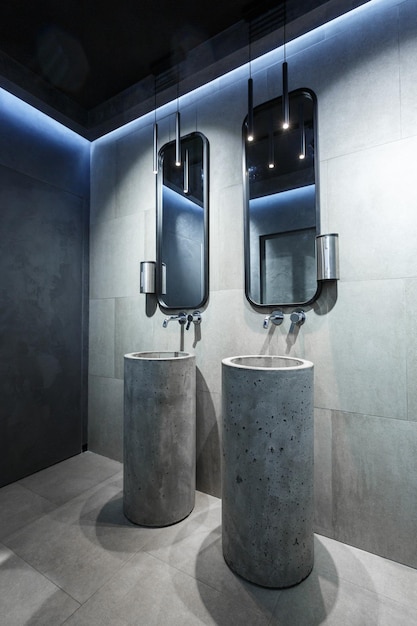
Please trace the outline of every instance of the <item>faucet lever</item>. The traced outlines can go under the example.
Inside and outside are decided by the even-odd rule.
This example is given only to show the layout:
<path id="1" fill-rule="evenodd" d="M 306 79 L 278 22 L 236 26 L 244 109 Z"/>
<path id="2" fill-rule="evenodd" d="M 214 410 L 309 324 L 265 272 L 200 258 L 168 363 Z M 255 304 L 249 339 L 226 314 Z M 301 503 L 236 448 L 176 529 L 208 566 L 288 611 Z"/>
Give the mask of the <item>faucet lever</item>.
<path id="1" fill-rule="evenodd" d="M 291 313 L 290 318 L 290 319 L 292 323 L 293 324 L 301 326 L 305 322 L 306 318 L 305 312 L 302 310 L 296 310 Z"/>
<path id="2" fill-rule="evenodd" d="M 268 315 L 264 318 L 263 327 L 267 330 L 270 322 L 277 326 L 283 323 L 284 315 L 281 310 L 275 310 L 277 311 L 273 311 L 270 315 Z"/>
<path id="3" fill-rule="evenodd" d="M 196 310 L 192 314 L 188 314 L 186 317 L 187 322 L 186 329 L 187 330 L 189 329 L 192 322 L 196 325 L 202 324 L 201 323 L 202 319 L 200 311 Z"/>
<path id="4" fill-rule="evenodd" d="M 201 324 L 202 320 L 202 316 L 200 312 L 200 311 L 197 310 L 193 312 L 193 322 L 196 326 L 197 325 Z"/>

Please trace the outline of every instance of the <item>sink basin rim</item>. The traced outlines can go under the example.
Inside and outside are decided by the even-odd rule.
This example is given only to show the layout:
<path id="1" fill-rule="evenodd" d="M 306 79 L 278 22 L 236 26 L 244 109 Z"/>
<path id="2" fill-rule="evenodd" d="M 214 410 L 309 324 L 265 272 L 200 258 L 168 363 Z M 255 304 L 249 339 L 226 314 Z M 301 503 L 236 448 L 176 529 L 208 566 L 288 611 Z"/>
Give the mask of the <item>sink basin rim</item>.
<path id="1" fill-rule="evenodd" d="M 182 351 L 169 350 L 163 351 L 154 350 L 150 351 L 144 351 L 129 353 L 124 355 L 125 358 L 129 359 L 145 361 L 174 361 L 186 359 L 191 358 L 195 356 L 190 353 Z"/>
<path id="2" fill-rule="evenodd" d="M 245 370 L 245 369 L 255 371 L 285 371 L 306 369 L 314 366 L 312 362 L 301 358 L 278 355 L 237 355 L 239 356 L 228 357 L 222 360 L 222 363 L 226 366 L 232 367 Z M 250 364 L 250 360 L 259 360 L 262 364 L 271 360 L 271 365 L 253 364 Z M 274 360 L 281 362 L 289 362 L 289 364 L 273 365 L 272 364 Z M 246 359 L 248 363 L 243 363 Z"/>

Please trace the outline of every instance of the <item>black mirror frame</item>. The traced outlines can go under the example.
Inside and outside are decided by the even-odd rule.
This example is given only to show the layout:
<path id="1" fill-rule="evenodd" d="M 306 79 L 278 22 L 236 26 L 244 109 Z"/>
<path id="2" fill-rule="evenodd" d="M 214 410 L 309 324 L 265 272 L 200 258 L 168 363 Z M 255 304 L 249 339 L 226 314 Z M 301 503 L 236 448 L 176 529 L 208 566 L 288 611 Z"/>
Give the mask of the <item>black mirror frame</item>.
<path id="1" fill-rule="evenodd" d="M 246 116 L 242 125 L 242 146 L 243 188 L 244 232 L 244 256 L 245 278 L 245 295 L 249 303 L 256 308 L 267 309 L 279 307 L 305 307 L 311 305 L 319 298 L 322 287 L 322 282 L 317 280 L 317 288 L 312 298 L 304 302 L 286 302 L 260 303 L 253 300 L 250 295 L 250 260 L 249 247 L 250 243 L 249 222 L 249 181 L 247 165 L 247 154 L 246 150 L 247 140 L 247 128 L 248 116 Z M 289 98 L 298 95 L 305 94 L 313 101 L 313 113 L 315 156 L 314 161 L 315 195 L 316 233 L 316 238 L 320 233 L 319 170 L 319 165 L 317 157 L 318 136 L 317 115 L 317 98 L 315 93 L 309 88 L 299 88 L 289 93 Z M 255 118 L 257 109 L 273 106 L 280 110 L 282 109 L 282 96 L 281 96 L 255 106 L 253 112 Z M 317 263 L 317 247 L 316 249 L 316 265 Z"/>
<path id="2" fill-rule="evenodd" d="M 168 147 L 175 144 L 175 140 L 167 143 L 162 146 L 158 153 L 158 171 L 156 184 L 157 188 L 156 225 L 156 268 L 155 272 L 157 301 L 162 310 L 171 311 L 179 311 L 185 309 L 202 309 L 206 304 L 209 297 L 209 142 L 207 138 L 203 133 L 195 131 L 181 137 L 181 144 L 186 140 L 196 137 L 201 138 L 203 150 L 203 178 L 202 182 L 203 188 L 204 220 L 204 254 L 203 258 L 204 264 L 204 294 L 202 300 L 194 305 L 188 306 L 179 305 L 174 307 L 165 303 L 162 292 L 162 275 L 161 268 L 162 264 L 161 260 L 162 256 L 162 203 L 163 181 L 163 163 L 164 153 Z"/>

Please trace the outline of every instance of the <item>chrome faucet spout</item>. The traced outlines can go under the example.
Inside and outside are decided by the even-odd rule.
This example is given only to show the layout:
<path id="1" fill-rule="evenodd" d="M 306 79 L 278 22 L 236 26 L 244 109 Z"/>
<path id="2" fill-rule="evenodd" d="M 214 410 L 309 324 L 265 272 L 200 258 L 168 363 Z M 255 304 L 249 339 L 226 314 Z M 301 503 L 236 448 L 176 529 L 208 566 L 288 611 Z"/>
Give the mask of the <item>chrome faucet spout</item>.
<path id="1" fill-rule="evenodd" d="M 269 315 L 268 315 L 264 318 L 263 327 L 263 328 L 268 329 L 270 321 L 271 322 L 277 326 L 283 323 L 284 315 L 281 310 L 276 310 L 278 311 L 274 311 Z"/>
<path id="2" fill-rule="evenodd" d="M 171 315 L 164 320 L 162 326 L 163 324 L 163 328 L 167 328 L 168 324 L 172 321 L 178 321 L 180 325 L 184 325 L 185 324 L 187 320 L 187 316 L 185 312 L 182 312 L 176 315 Z"/>

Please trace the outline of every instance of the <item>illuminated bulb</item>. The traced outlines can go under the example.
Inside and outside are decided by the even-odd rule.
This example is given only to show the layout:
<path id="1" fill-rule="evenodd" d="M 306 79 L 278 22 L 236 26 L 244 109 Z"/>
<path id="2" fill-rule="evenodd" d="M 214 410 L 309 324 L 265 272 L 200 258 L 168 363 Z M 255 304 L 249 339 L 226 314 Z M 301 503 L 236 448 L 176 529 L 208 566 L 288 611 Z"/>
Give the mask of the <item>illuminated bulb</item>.
<path id="1" fill-rule="evenodd" d="M 285 130 L 289 128 L 289 124 L 288 122 L 284 122 L 282 126 Z"/>
<path id="2" fill-rule="evenodd" d="M 300 161 L 301 160 L 305 159 L 305 155 L 304 154 L 300 154 L 299 157 Z"/>
<path id="3" fill-rule="evenodd" d="M 272 169 L 276 166 L 275 165 L 274 163 L 269 163 L 268 167 L 270 168 L 268 169 Z"/>
<path id="4" fill-rule="evenodd" d="M 252 142 L 254 138 L 253 135 L 249 135 L 248 134 L 247 139 L 248 142 Z"/>

